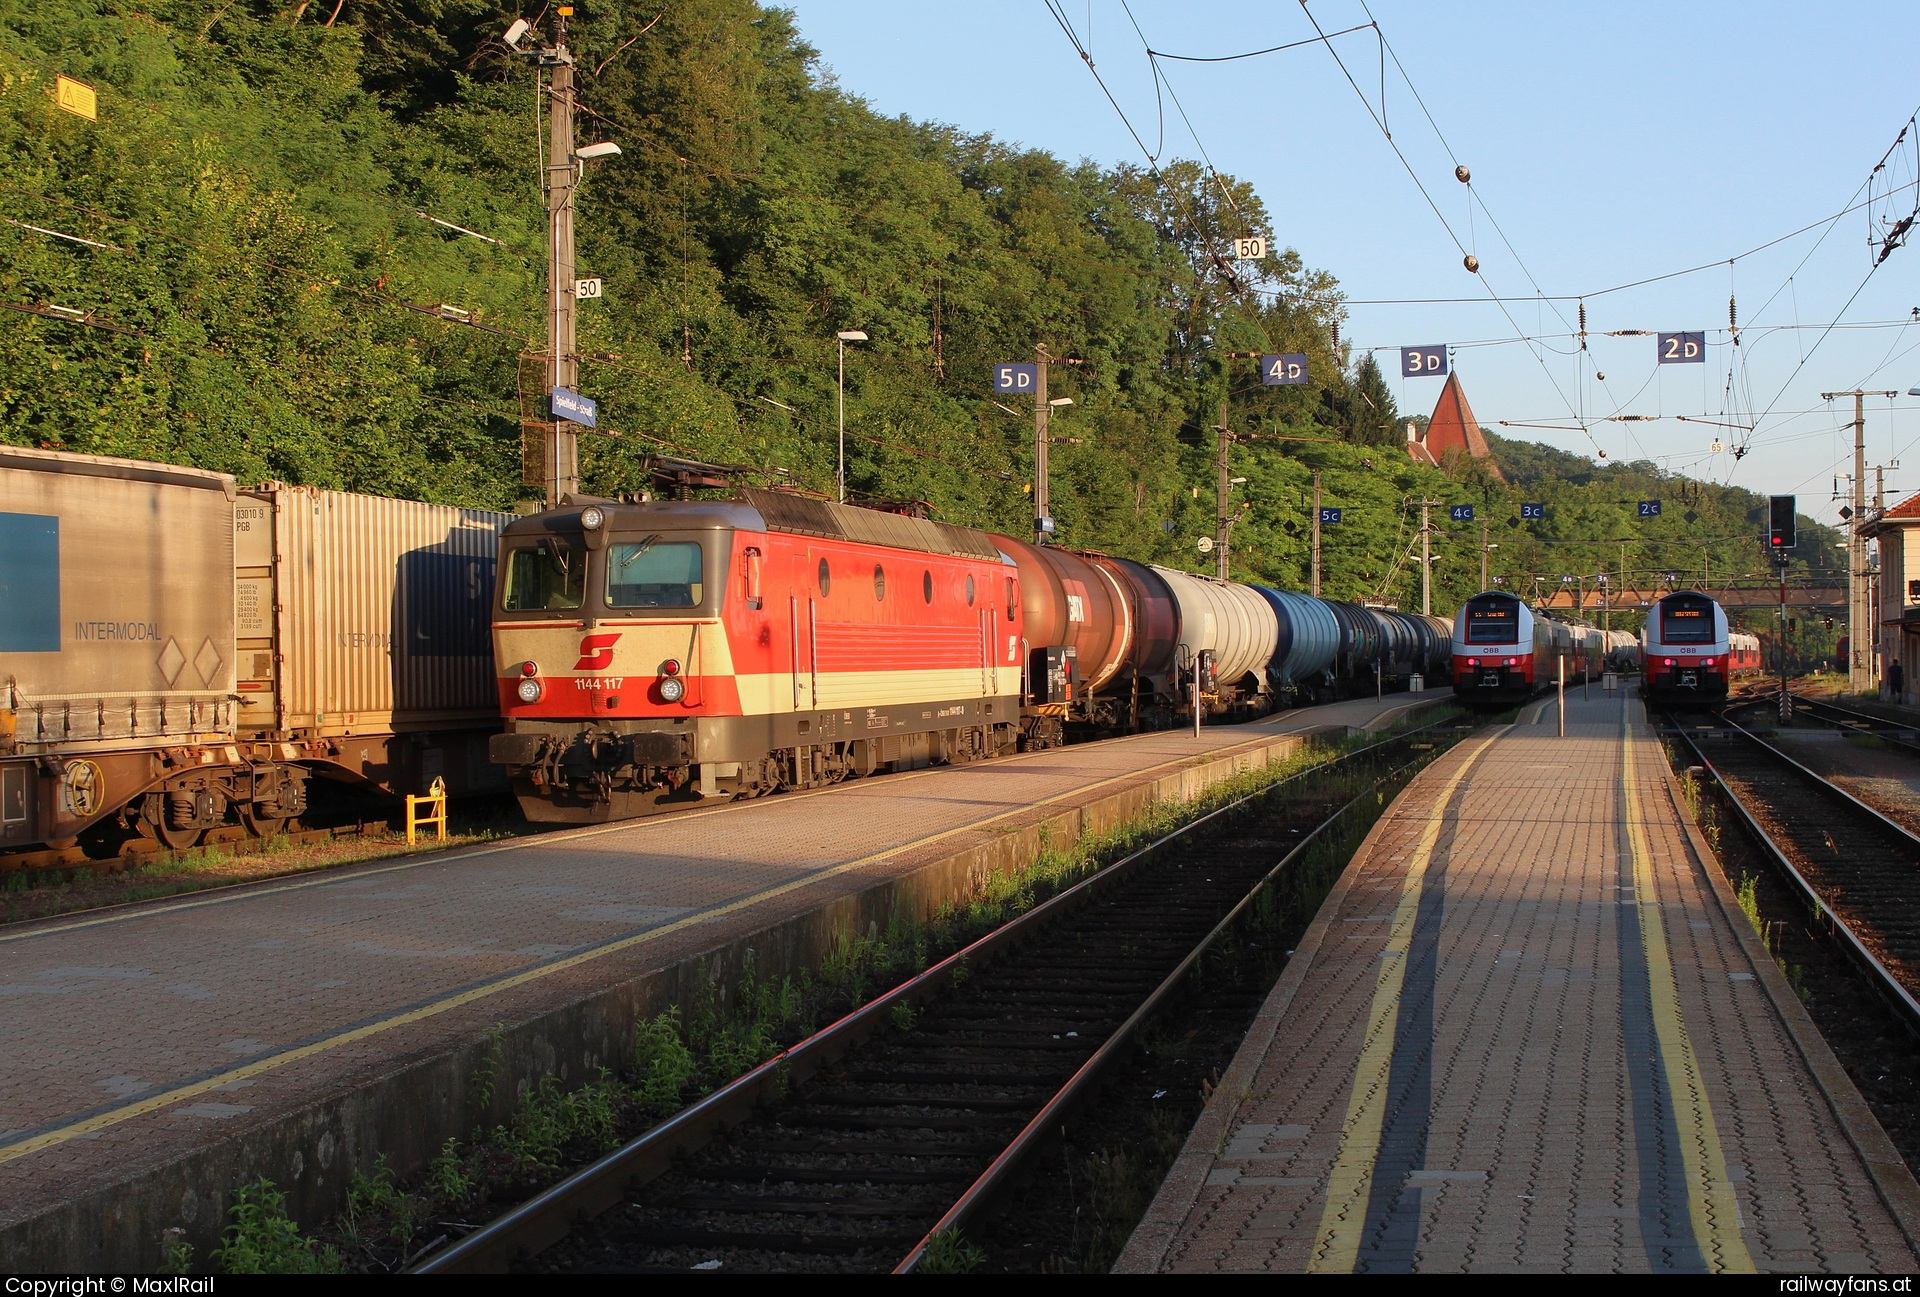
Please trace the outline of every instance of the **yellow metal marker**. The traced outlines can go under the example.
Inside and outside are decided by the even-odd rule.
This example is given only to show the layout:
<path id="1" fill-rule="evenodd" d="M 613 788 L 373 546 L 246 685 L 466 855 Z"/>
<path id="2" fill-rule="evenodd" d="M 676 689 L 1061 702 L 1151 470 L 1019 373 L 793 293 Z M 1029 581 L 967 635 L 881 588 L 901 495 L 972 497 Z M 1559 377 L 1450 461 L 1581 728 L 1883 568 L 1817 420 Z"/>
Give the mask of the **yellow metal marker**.
<path id="1" fill-rule="evenodd" d="M 58 108 L 91 121 L 97 121 L 97 91 L 91 86 L 59 73 L 56 77 L 55 102 Z"/>

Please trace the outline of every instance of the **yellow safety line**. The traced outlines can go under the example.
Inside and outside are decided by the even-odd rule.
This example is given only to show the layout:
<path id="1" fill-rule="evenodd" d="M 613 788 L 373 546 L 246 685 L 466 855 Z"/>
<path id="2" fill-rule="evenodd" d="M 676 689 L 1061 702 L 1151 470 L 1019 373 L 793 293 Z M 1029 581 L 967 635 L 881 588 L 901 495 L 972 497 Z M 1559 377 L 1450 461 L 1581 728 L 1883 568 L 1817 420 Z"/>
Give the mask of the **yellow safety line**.
<path id="1" fill-rule="evenodd" d="M 1209 756 L 1226 749 L 1187 755 L 1083 785 L 1038 802 L 1027 804 L 808 874 L 717 907 L 705 909 L 644 932 L 491 982 L 395 1015 L 207 1077 L 15 1143 L 0 1145 L 0 1164 L 33 1153 L 297 1061 L 444 1013 L 489 996 L 739 911 L 784 894 L 896 855 L 1015 816 L 1199 757 Z"/>
<path id="2" fill-rule="evenodd" d="M 1409 951 L 1420 906 L 1423 881 L 1444 822 L 1445 811 L 1457 787 L 1495 741 L 1513 727 L 1505 726 L 1481 742 L 1439 790 L 1410 862 L 1381 961 L 1338 1152 L 1329 1176 L 1327 1197 L 1319 1225 L 1317 1245 L 1307 1265 L 1308 1273 L 1351 1273 L 1357 1265 L 1387 1106 L 1397 1022 Z"/>
<path id="3" fill-rule="evenodd" d="M 1723 1272 L 1752 1273 L 1757 1270 L 1740 1232 L 1737 1202 L 1728 1175 L 1706 1087 L 1682 1017 L 1661 906 L 1657 899 L 1636 779 L 1633 738 L 1624 706 L 1622 710 L 1623 770 L 1626 792 L 1626 815 L 1637 907 L 1651 992 L 1652 1016 L 1676 1123 L 1687 1183 L 1689 1209 L 1695 1241 L 1713 1254 L 1705 1259 L 1710 1267 Z"/>

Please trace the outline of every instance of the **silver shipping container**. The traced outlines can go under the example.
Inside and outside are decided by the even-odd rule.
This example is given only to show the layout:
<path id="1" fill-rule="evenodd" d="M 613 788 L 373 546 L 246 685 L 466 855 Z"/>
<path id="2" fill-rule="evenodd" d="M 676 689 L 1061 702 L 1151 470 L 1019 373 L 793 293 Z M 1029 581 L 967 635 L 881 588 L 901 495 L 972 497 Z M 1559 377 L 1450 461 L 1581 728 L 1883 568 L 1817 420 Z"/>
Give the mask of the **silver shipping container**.
<path id="1" fill-rule="evenodd" d="M 25 448 L 0 447 L 0 755 L 49 756 L 231 742 L 235 727 L 234 603 L 231 577 L 235 479 L 197 469 Z"/>
<path id="2" fill-rule="evenodd" d="M 490 606 L 499 533 L 513 515 L 277 484 L 244 492 L 235 518 L 241 732 L 281 738 L 394 734 L 499 725 L 499 708 L 490 641 Z"/>

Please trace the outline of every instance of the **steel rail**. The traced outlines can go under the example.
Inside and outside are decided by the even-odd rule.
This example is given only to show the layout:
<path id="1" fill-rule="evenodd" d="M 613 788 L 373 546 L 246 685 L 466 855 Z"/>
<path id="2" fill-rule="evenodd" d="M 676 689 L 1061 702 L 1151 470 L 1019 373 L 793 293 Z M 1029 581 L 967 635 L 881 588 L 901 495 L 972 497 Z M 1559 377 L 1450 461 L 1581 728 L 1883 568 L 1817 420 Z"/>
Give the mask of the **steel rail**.
<path id="1" fill-rule="evenodd" d="M 1910 754 L 1920 755 L 1920 743 L 1888 733 L 1887 729 L 1912 733 L 1916 727 L 1890 719 L 1844 707 L 1826 700 L 1813 698 L 1797 693 L 1792 696 L 1796 706 L 1807 710 L 1817 719 L 1823 720 L 1848 732 L 1869 735 Z"/>
<path id="2" fill-rule="evenodd" d="M 1766 830 L 1744 800 L 1737 794 L 1691 734 L 1676 725 L 1675 731 L 1714 779 L 1746 827 L 1770 857 L 1773 865 L 1790 887 L 1809 908 L 1816 922 L 1823 922 L 1839 940 L 1843 952 L 1855 964 L 1913 1033 L 1920 1036 L 1920 1002 L 1867 946 L 1853 926 L 1838 914 L 1808 878 L 1796 867 L 1783 847 Z M 1919 838 L 1743 728 L 1722 718 L 1727 727 L 1793 770 L 1868 815 L 1920 851 Z"/>
<path id="3" fill-rule="evenodd" d="M 1268 871 L 1190 952 L 1133 1013 L 1096 1050 L 896 1267 L 894 1273 L 912 1273 L 940 1233 L 960 1229 L 977 1217 L 999 1191 L 1008 1186 L 1034 1152 L 1051 1140 L 1081 1101 L 1092 1091 L 1108 1065 L 1123 1055 L 1139 1029 L 1153 1019 L 1168 1000 L 1178 992 L 1201 958 L 1236 924 L 1246 909 L 1326 831 L 1371 793 L 1412 766 L 1432 760 L 1438 753 L 1388 772 L 1321 822 Z"/>
<path id="4" fill-rule="evenodd" d="M 1254 800 L 1378 750 L 1454 724 L 1451 720 L 1406 731 L 1332 757 L 1223 805 L 1143 846 L 873 999 L 470 1234 L 412 1267 L 410 1274 L 501 1273 L 514 1260 L 537 1253 L 566 1237 L 574 1226 L 617 1206 L 629 1192 L 667 1173 L 677 1158 L 697 1150 L 723 1129 L 748 1119 L 759 1104 L 786 1093 L 891 1024 L 894 1006 L 923 1004 L 996 954 L 1023 941 L 1141 867 L 1160 849 Z M 1400 767 L 1370 784 L 1361 798 L 1405 768 Z M 1287 856 L 1289 860 L 1325 826 L 1325 822 Z M 1430 762 L 1442 748 L 1421 756 Z M 1328 820 L 1345 813 L 1350 801 Z M 1193 955 L 1180 968 L 1189 969 Z"/>

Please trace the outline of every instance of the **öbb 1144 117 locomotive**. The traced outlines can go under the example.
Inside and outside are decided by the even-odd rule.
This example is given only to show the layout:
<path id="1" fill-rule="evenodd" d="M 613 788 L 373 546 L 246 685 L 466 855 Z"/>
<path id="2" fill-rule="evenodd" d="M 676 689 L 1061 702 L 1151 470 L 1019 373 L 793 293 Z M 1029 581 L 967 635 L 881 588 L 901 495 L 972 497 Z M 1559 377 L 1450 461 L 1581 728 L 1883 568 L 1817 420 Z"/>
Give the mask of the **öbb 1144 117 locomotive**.
<path id="1" fill-rule="evenodd" d="M 888 770 L 967 761 L 1080 737 L 1166 727 L 1193 720 L 1257 717 L 1282 701 L 1321 699 L 1447 676 L 1450 638 L 1446 622 L 1296 595 L 790 493 L 746 489 L 727 500 L 581 501 L 510 523 L 503 534 L 493 632 L 504 730 L 490 745 L 530 819 L 576 823 L 621 818 L 700 798 L 751 796 Z"/>

